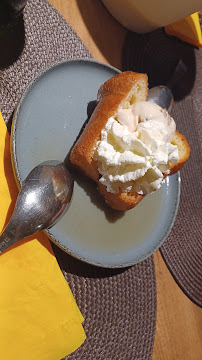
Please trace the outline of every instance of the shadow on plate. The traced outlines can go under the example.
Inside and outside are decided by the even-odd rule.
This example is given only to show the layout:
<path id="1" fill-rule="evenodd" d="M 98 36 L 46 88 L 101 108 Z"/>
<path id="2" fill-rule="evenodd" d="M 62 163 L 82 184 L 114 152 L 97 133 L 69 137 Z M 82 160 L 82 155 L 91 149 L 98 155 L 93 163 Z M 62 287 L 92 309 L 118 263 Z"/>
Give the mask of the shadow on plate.
<path id="1" fill-rule="evenodd" d="M 128 269 L 130 267 L 120 268 L 105 268 L 96 266 L 82 262 L 82 261 L 75 258 L 68 254 L 53 243 L 51 241 L 51 245 L 59 265 L 61 269 L 62 270 L 73 275 L 76 275 L 81 277 L 90 278 L 103 278 L 115 276 L 122 273 Z"/>
<path id="2" fill-rule="evenodd" d="M 23 50 L 25 42 L 25 32 L 23 15 L 21 15 L 16 21 L 13 25 L 10 25 L 2 30 L 1 29 L 0 36 L 0 47 L 1 51 L 0 60 L 0 70 L 2 70 L 8 67 L 14 63 L 19 57 Z"/>
<path id="3" fill-rule="evenodd" d="M 122 71 L 129 70 L 148 74 L 149 84 L 149 88 L 160 85 L 166 85 L 170 87 L 176 101 L 180 100 L 189 94 L 193 87 L 196 75 L 195 47 L 192 45 L 182 41 L 175 37 L 166 34 L 163 28 L 161 28 L 146 34 L 137 34 L 133 32 L 128 32 L 124 44 L 122 58 Z M 185 66 L 185 72 L 178 78 L 173 79 L 173 75 L 175 71 L 176 67 L 180 60 L 182 61 Z"/>
<path id="4" fill-rule="evenodd" d="M 108 222 L 113 223 L 114 223 L 124 216 L 125 212 L 126 211 L 115 210 L 111 208 L 107 205 L 105 201 L 98 191 L 96 183 L 92 180 L 81 174 L 68 166 L 72 175 L 73 175 L 75 181 L 79 187 L 82 187 L 85 192 L 90 198 L 91 202 L 98 208 L 102 211 L 103 211 Z"/>
<path id="5" fill-rule="evenodd" d="M 96 183 L 92 180 L 88 178 L 84 175 L 77 171 L 73 168 L 70 162 L 70 157 L 71 149 L 72 149 L 79 138 L 90 118 L 96 106 L 97 102 L 98 101 L 94 100 L 88 103 L 87 112 L 87 119 L 81 129 L 75 141 L 65 159 L 65 163 L 67 167 L 73 176 L 74 177 L 74 181 L 78 184 L 79 187 L 82 187 L 85 192 L 90 198 L 91 202 L 98 208 L 105 213 L 105 216 L 108 221 L 112 223 L 116 222 L 119 219 L 123 216 L 125 212 L 123 211 L 114 210 L 108 206 L 103 198 L 99 193 L 97 189 Z"/>

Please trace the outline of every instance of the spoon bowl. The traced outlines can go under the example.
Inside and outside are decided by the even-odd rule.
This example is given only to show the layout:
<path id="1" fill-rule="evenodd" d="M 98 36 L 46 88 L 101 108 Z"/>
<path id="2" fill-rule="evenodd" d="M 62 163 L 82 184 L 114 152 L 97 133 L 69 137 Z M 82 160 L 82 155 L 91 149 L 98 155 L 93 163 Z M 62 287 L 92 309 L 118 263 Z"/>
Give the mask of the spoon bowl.
<path id="1" fill-rule="evenodd" d="M 174 99 L 171 91 L 168 87 L 164 86 L 157 86 L 152 88 L 151 88 L 148 93 L 148 96 L 147 101 L 155 103 L 161 107 L 167 110 L 169 114 L 171 113 L 174 102 Z"/>
<path id="2" fill-rule="evenodd" d="M 73 179 L 66 167 L 65 164 L 57 161 L 47 161 L 36 166 L 29 174 L 23 182 L 19 193 L 11 220 L 0 237 L 0 253 L 18 241 L 41 230 L 50 228 L 65 214 L 69 207 L 73 191 Z"/>

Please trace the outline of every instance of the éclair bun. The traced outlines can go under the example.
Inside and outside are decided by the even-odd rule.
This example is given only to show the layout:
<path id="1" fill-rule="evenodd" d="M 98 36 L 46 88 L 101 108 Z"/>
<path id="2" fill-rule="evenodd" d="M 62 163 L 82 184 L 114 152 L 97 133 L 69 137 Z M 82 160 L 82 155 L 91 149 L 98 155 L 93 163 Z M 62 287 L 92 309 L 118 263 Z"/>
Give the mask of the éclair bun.
<path id="1" fill-rule="evenodd" d="M 93 158 L 94 153 L 97 142 L 101 139 L 101 133 L 110 117 L 116 117 L 119 108 L 127 108 L 128 104 L 132 104 L 136 102 L 147 100 L 148 90 L 148 79 L 146 74 L 142 74 L 128 71 L 118 74 L 107 81 L 99 88 L 97 96 L 97 105 L 89 121 L 85 127 L 81 135 L 71 151 L 70 158 L 71 164 L 88 177 L 97 182 L 98 190 L 110 207 L 119 210 L 128 210 L 134 207 L 142 200 L 145 195 L 141 195 L 136 192 L 130 192 L 124 193 L 120 191 L 116 194 L 108 192 L 105 186 L 99 182 L 100 175 L 98 170 L 98 166 L 96 162 Z M 187 160 L 190 153 L 190 147 L 184 135 L 183 135 L 176 130 L 172 144 L 178 145 L 179 159 L 178 163 L 170 165 L 170 174 L 176 173 L 184 164 Z"/>

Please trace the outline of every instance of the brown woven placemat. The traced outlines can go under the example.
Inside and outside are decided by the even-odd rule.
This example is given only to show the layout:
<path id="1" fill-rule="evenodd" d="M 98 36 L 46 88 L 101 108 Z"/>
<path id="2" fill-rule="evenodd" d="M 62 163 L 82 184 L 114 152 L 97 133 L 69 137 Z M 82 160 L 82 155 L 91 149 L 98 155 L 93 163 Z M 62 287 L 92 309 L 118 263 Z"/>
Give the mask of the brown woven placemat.
<path id="1" fill-rule="evenodd" d="M 155 271 L 152 257 L 133 267 L 123 270 L 105 270 L 84 264 L 69 256 L 53 245 L 55 253 L 63 273 L 69 284 L 78 305 L 85 318 L 84 325 L 87 338 L 83 345 L 73 354 L 67 357 L 68 359 L 85 360 L 143 360 L 151 359 L 154 340 L 156 320 L 156 292 Z M 57 61 L 68 58 L 90 57 L 90 54 L 76 34 L 67 23 L 49 3 L 43 0 L 31 0 L 24 10 L 24 20 L 20 24 L 20 28 L 16 29 L 18 35 L 25 33 L 25 38 L 19 41 L 19 46 L 14 48 L 17 54 L 13 54 L 14 63 L 6 68 L 1 70 L 0 93 L 1 110 L 5 120 L 8 123 L 14 109 L 25 88 L 31 79 L 41 70 Z M 0 55 L 1 67 L 12 57 L 6 56 L 4 60 Z"/>
<path id="2" fill-rule="evenodd" d="M 155 271 L 152 257 L 134 266 L 124 270 L 112 270 L 99 268 L 79 262 L 53 245 L 54 251 L 65 276 L 85 319 L 84 327 L 87 337 L 86 342 L 73 354 L 65 358 L 73 360 L 136 360 L 151 359 L 154 339 L 156 316 L 156 300 Z"/>
<path id="3" fill-rule="evenodd" d="M 166 85 L 171 79 L 180 58 L 186 67 L 186 72 L 172 80 L 172 90 L 175 97 L 175 103 L 172 114 L 180 131 L 185 134 L 189 142 L 191 149 L 191 154 L 187 163 L 181 171 L 181 195 L 179 209 L 173 229 L 164 243 L 160 250 L 167 265 L 176 281 L 188 297 L 194 302 L 202 307 L 202 223 L 201 219 L 202 211 L 202 197 L 201 184 L 202 172 L 201 155 L 202 127 L 201 123 L 202 113 L 202 49 L 198 49 L 193 46 L 165 34 L 163 28 L 149 34 L 139 35 L 129 32 L 124 45 L 123 60 L 123 70 L 131 70 L 148 73 L 150 87 L 158 85 Z"/>

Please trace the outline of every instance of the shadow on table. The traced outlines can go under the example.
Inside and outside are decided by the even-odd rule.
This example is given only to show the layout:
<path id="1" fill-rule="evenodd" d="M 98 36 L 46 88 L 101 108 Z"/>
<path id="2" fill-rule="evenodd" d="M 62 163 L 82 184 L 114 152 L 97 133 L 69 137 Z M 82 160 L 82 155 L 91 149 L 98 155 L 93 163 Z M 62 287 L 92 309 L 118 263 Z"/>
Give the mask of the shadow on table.
<path id="1" fill-rule="evenodd" d="M 149 88 L 160 85 L 166 85 L 170 87 L 174 96 L 175 100 L 180 100 L 190 93 L 194 85 L 196 74 L 195 47 L 172 36 L 168 36 L 165 32 L 163 28 L 162 28 L 146 34 L 137 34 L 133 32 L 128 32 L 124 42 L 122 58 L 122 70 L 124 71 L 129 70 L 148 74 Z M 173 79 L 173 77 L 176 67 L 180 60 L 181 60 L 184 65 L 184 71 Z"/>
<path id="2" fill-rule="evenodd" d="M 14 63 L 19 57 L 24 47 L 25 41 L 25 33 L 23 16 L 24 15 L 20 16 L 18 20 L 15 24 L 11 25 L 4 29 L 0 31 L 0 70 L 2 70 L 8 67 Z"/>
<path id="3" fill-rule="evenodd" d="M 152 32 L 145 34 L 138 34 L 127 30 L 115 20 L 104 6 L 101 1 L 88 1 L 76 0 L 83 19 L 95 43 L 109 63 L 123 71 L 129 70 L 143 73 L 147 73 L 149 80 L 149 88 L 153 87 L 157 85 L 170 85 L 172 91 L 174 96 L 175 100 L 180 100 L 190 93 L 194 84 L 196 74 L 195 53 L 196 47 L 192 45 L 182 41 L 175 37 L 167 35 L 162 27 Z M 186 71 L 183 75 L 171 84 L 169 82 L 172 77 L 176 67 L 180 60 L 185 64 Z M 122 49 L 122 64 L 119 64 L 120 60 L 120 52 Z M 102 16 L 105 20 L 102 27 Z"/>

